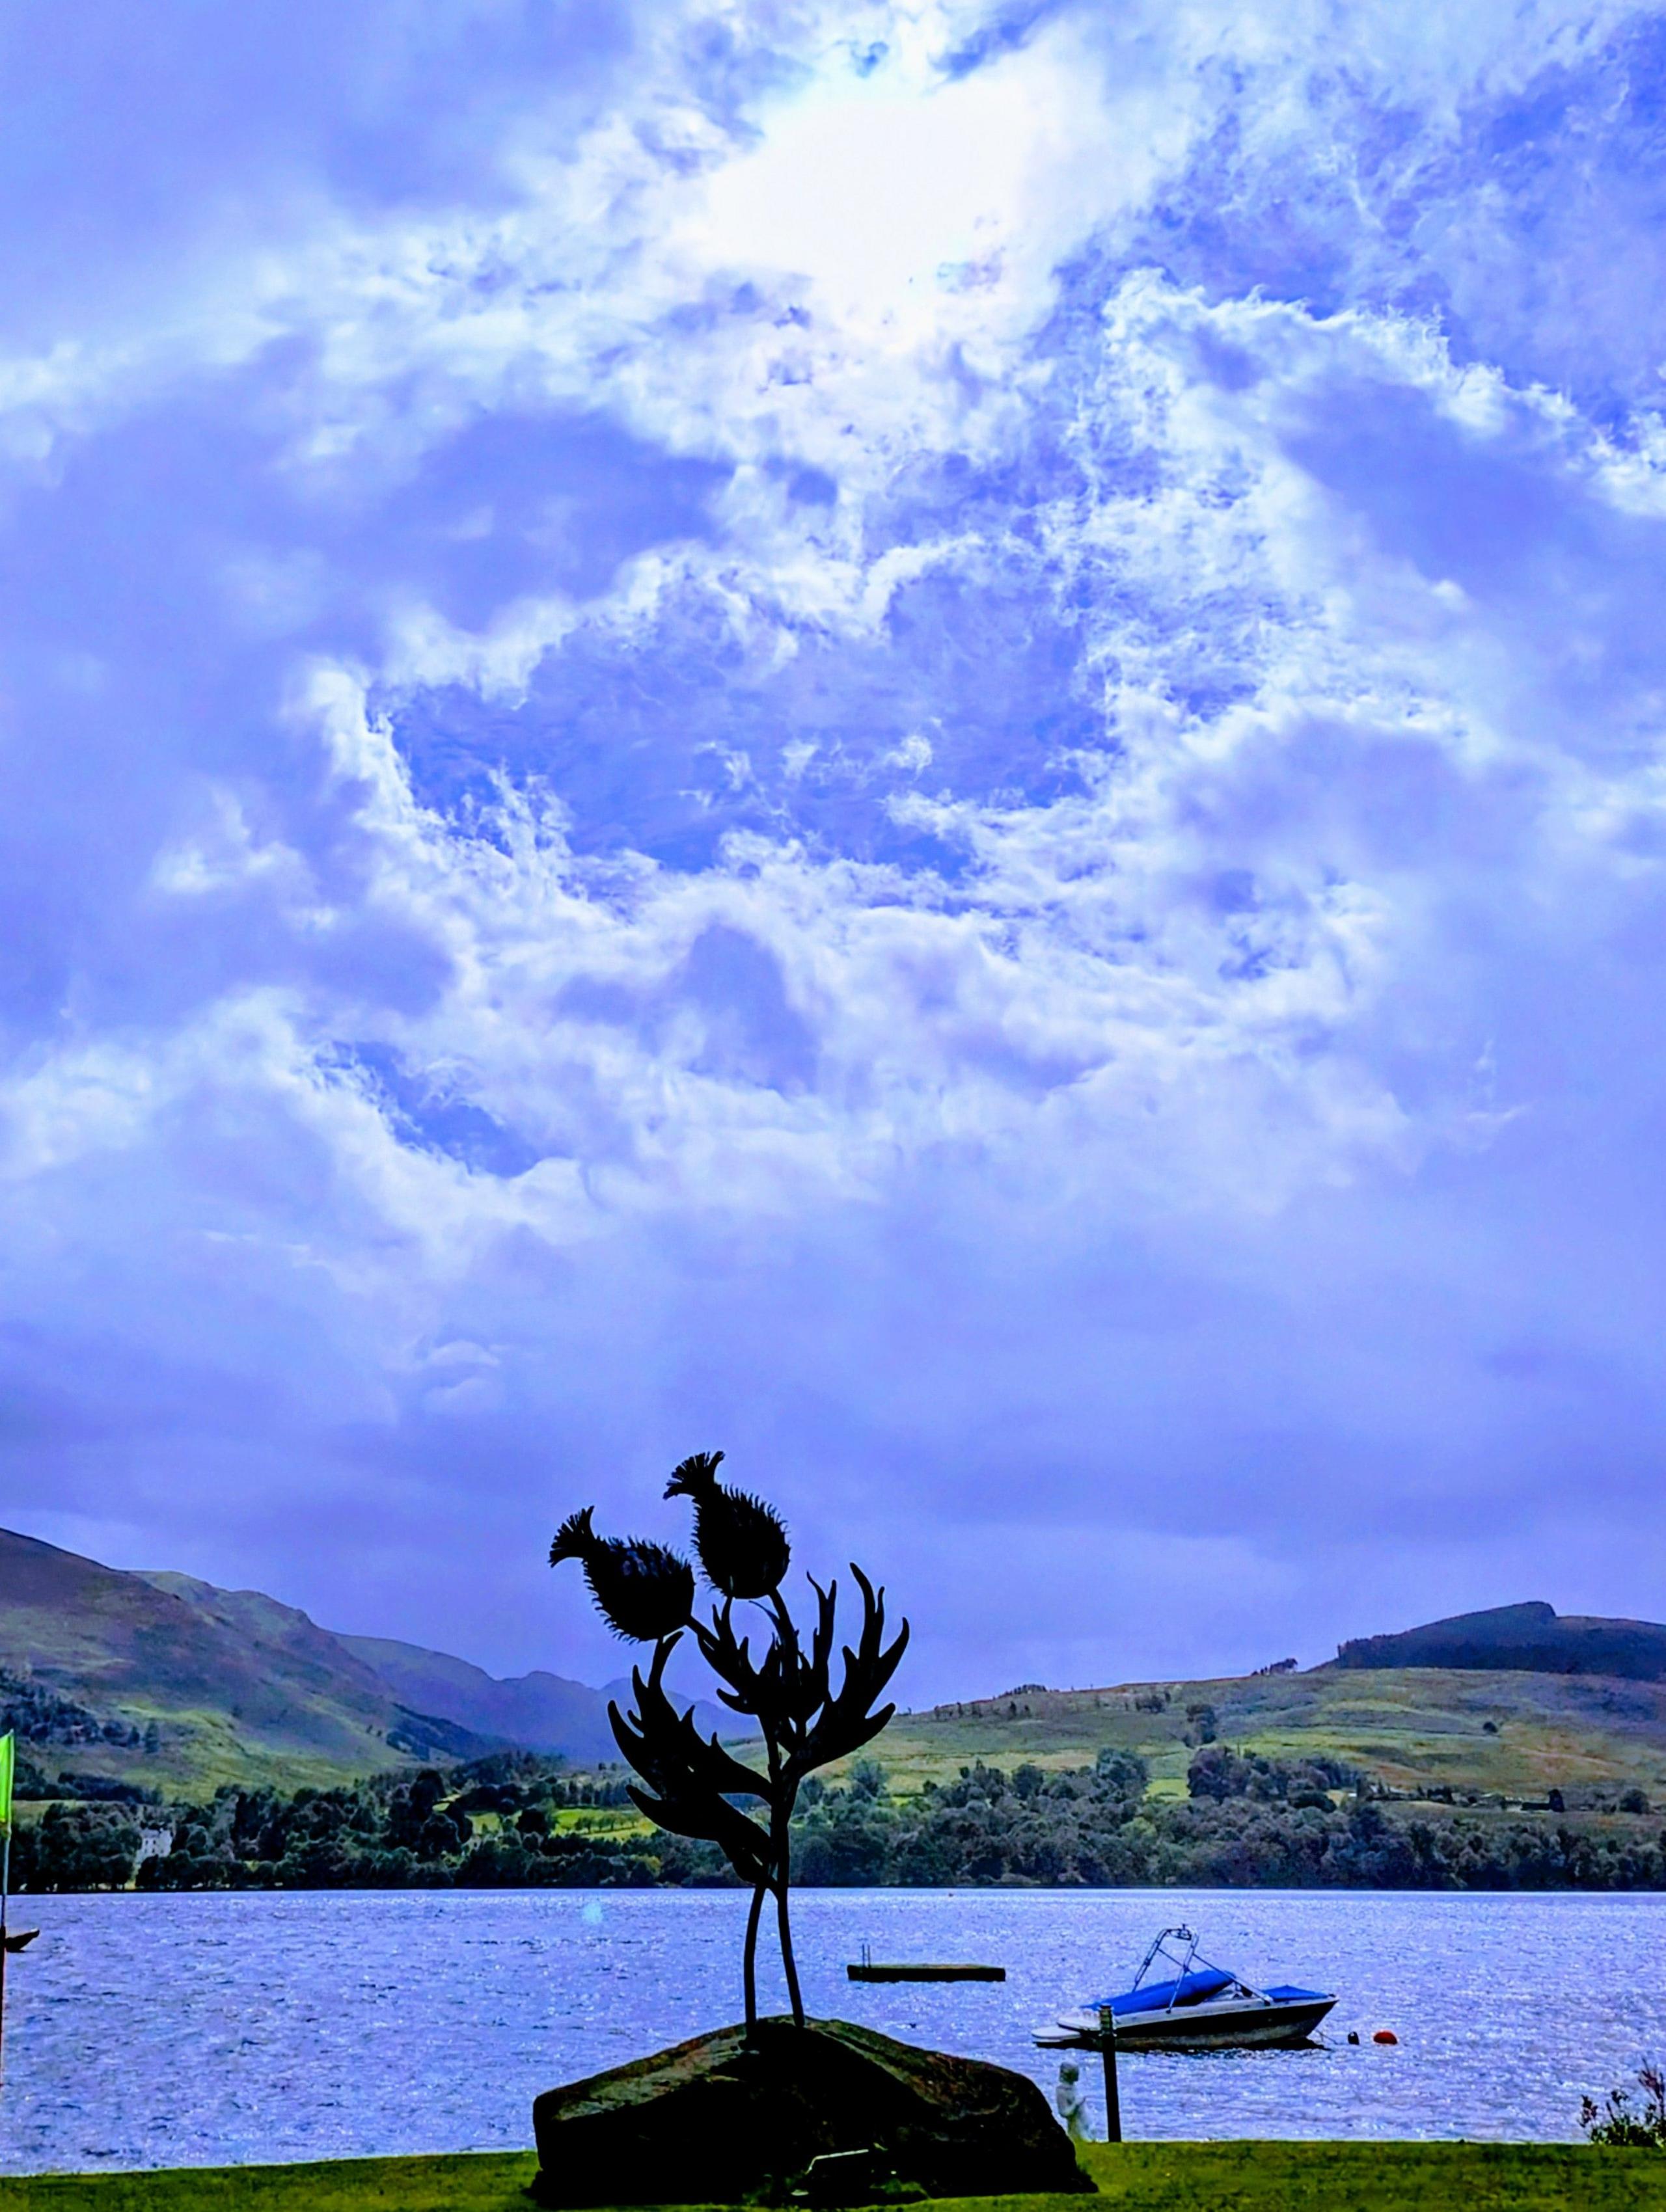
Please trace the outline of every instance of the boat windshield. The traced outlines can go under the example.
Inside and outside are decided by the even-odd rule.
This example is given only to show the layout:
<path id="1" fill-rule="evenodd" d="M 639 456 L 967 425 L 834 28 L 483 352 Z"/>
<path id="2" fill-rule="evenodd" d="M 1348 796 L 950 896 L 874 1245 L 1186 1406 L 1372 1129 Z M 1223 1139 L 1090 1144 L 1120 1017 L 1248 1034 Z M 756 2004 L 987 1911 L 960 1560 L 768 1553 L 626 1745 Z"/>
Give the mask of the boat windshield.
<path id="1" fill-rule="evenodd" d="M 1169 2009 L 1205 2002 L 1231 1988 L 1249 1989 L 1237 1976 L 1199 1957 L 1197 1938 L 1184 1924 L 1160 1930 L 1145 1955 L 1132 1986 L 1126 1991 L 1095 2001 L 1095 2010 L 1110 2009 L 1115 2014 Z M 1162 1980 L 1148 1981 L 1146 1977 L 1159 1960 L 1174 1971 Z"/>

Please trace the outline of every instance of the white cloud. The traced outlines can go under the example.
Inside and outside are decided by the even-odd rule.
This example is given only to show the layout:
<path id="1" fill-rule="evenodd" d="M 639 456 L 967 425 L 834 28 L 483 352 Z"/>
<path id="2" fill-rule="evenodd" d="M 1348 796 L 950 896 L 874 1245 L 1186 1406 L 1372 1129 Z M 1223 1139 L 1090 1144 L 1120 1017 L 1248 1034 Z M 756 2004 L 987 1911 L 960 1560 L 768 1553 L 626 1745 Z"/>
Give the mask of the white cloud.
<path id="1" fill-rule="evenodd" d="M 944 1616 L 972 1623 L 992 1560 L 1081 1550 L 1081 1607 L 1181 1570 L 1245 1592 L 1240 1657 L 1268 1656 L 1260 1622 L 1318 1594 L 1318 1567 L 1438 1495 L 1443 1601 L 1483 1594 L 1471 1529 L 1508 1459 L 1523 1519 L 1547 1514 L 1547 1456 L 1621 1400 L 1602 1559 L 1626 1557 L 1624 1505 L 1653 1426 L 1648 1292 L 1626 1304 L 1626 1176 L 1590 1166 L 1609 1097 L 1644 1127 L 1662 821 L 1661 434 L 1459 343 L 1428 302 L 1478 236 L 1465 134 L 1547 70 L 1609 66 L 1555 11 L 1268 10 L 1203 6 L 1059 15 L 958 76 L 981 10 L 727 11 L 727 75 L 661 9 L 608 98 L 556 116 L 531 97 L 487 167 L 447 191 L 285 192 L 230 251 L 165 274 L 152 305 L 16 354 L 2 383 L 29 584 L 0 662 L 7 764 L 30 801 L 27 925 L 6 928 L 11 1303 L 30 1378 L 77 1358 L 142 1445 L 64 1450 L 88 1525 L 108 1524 L 99 1483 L 133 1484 L 152 1528 L 232 1449 L 258 1462 L 225 1526 L 255 1552 L 297 1463 L 325 1516 L 395 1499 L 385 1589 L 408 1573 L 421 1515 L 541 1516 L 552 1462 L 611 1485 L 695 1427 L 784 1462 L 796 1513 L 831 1541 L 833 1480 L 911 1556 L 958 1561 Z M 1504 1340 L 1548 1346 L 1507 1371 L 1573 1377 L 1537 1421 L 1486 1363 Z M 1422 180 L 1440 252 L 1386 229 L 1389 176 Z M 1289 216 L 1283 292 L 1256 272 L 1271 208 Z M 1068 1670 L 1133 1664 L 1069 1626 Z"/>

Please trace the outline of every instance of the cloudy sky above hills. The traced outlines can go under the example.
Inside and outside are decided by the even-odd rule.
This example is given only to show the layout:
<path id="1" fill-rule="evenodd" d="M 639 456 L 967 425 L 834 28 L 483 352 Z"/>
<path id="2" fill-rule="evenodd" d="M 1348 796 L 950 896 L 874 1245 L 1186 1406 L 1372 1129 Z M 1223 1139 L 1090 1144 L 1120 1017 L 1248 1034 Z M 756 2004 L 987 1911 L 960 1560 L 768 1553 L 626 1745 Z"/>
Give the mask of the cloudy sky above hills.
<path id="1" fill-rule="evenodd" d="M 806 1565 L 861 1558 L 916 1618 L 908 1698 L 1248 1666 L 1463 1606 L 1545 1595 L 1563 1609 L 1661 1614 L 1666 925 L 1666 21 L 1657 10 L 1525 4 L 812 4 L 605 0 L 244 0 L 234 9 L 18 1 L 0 28 L 0 575 L 3 1522 L 105 1559 L 266 1588 L 333 1625 L 602 1679 L 619 1660 L 541 1558 L 560 1511 L 674 1536 L 669 1465 L 709 1444 L 786 1504 Z"/>

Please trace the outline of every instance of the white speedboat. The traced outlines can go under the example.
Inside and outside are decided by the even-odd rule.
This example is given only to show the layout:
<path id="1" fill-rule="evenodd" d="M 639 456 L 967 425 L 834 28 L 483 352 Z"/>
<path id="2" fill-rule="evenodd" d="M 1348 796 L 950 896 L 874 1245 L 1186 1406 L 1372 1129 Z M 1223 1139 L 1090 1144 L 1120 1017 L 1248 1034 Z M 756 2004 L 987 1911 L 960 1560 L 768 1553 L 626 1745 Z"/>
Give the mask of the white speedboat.
<path id="1" fill-rule="evenodd" d="M 1151 1945 L 1129 1990 L 1061 2015 L 1054 2027 L 1038 2031 L 1034 2040 L 1046 2048 L 1101 2048 L 1106 2040 L 1109 2014 L 1117 2051 L 1187 2050 L 1268 2046 L 1292 2047 L 1304 2043 L 1337 2002 L 1336 1996 L 1283 1984 L 1258 1989 L 1198 1956 L 1197 1940 L 1189 1927 L 1164 1929 Z M 1147 1979 L 1159 1960 L 1173 1971 L 1164 1978 Z"/>

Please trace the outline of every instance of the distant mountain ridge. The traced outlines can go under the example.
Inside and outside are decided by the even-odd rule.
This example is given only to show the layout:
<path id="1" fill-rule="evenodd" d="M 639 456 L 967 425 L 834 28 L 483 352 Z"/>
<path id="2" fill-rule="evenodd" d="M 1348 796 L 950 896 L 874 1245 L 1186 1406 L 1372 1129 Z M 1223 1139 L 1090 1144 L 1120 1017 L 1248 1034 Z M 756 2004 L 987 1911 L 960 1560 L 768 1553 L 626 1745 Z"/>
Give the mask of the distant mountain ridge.
<path id="1" fill-rule="evenodd" d="M 373 1670 L 394 1694 L 416 1709 L 439 1713 L 481 1735 L 512 1747 L 564 1756 L 578 1763 L 618 1758 L 606 1715 L 606 1694 L 583 1684 L 538 1669 L 521 1677 L 496 1678 L 471 1662 L 404 1642 L 342 1633 L 335 1640 Z"/>
<path id="2" fill-rule="evenodd" d="M 1335 1665 L 1344 1668 L 1432 1668 L 1602 1675 L 1649 1681 L 1666 1680 L 1666 1625 L 1630 1620 L 1558 1615 L 1549 1603 L 1539 1601 L 1482 1610 L 1438 1620 L 1411 1630 L 1348 1640 L 1339 1647 Z"/>
<path id="3" fill-rule="evenodd" d="M 335 1639 L 374 1668 L 393 1692 L 408 1705 L 443 1717 L 509 1747 L 562 1756 L 577 1764 L 617 1760 L 620 1755 L 606 1715 L 610 1701 L 628 1702 L 632 1689 L 629 1678 L 615 1678 L 599 1689 L 540 1669 L 516 1677 L 496 1678 L 470 1662 L 398 1640 L 338 1634 Z M 745 1731 L 739 1717 L 666 1685 L 671 1702 L 692 1713 L 702 1732 L 733 1738 Z"/>

